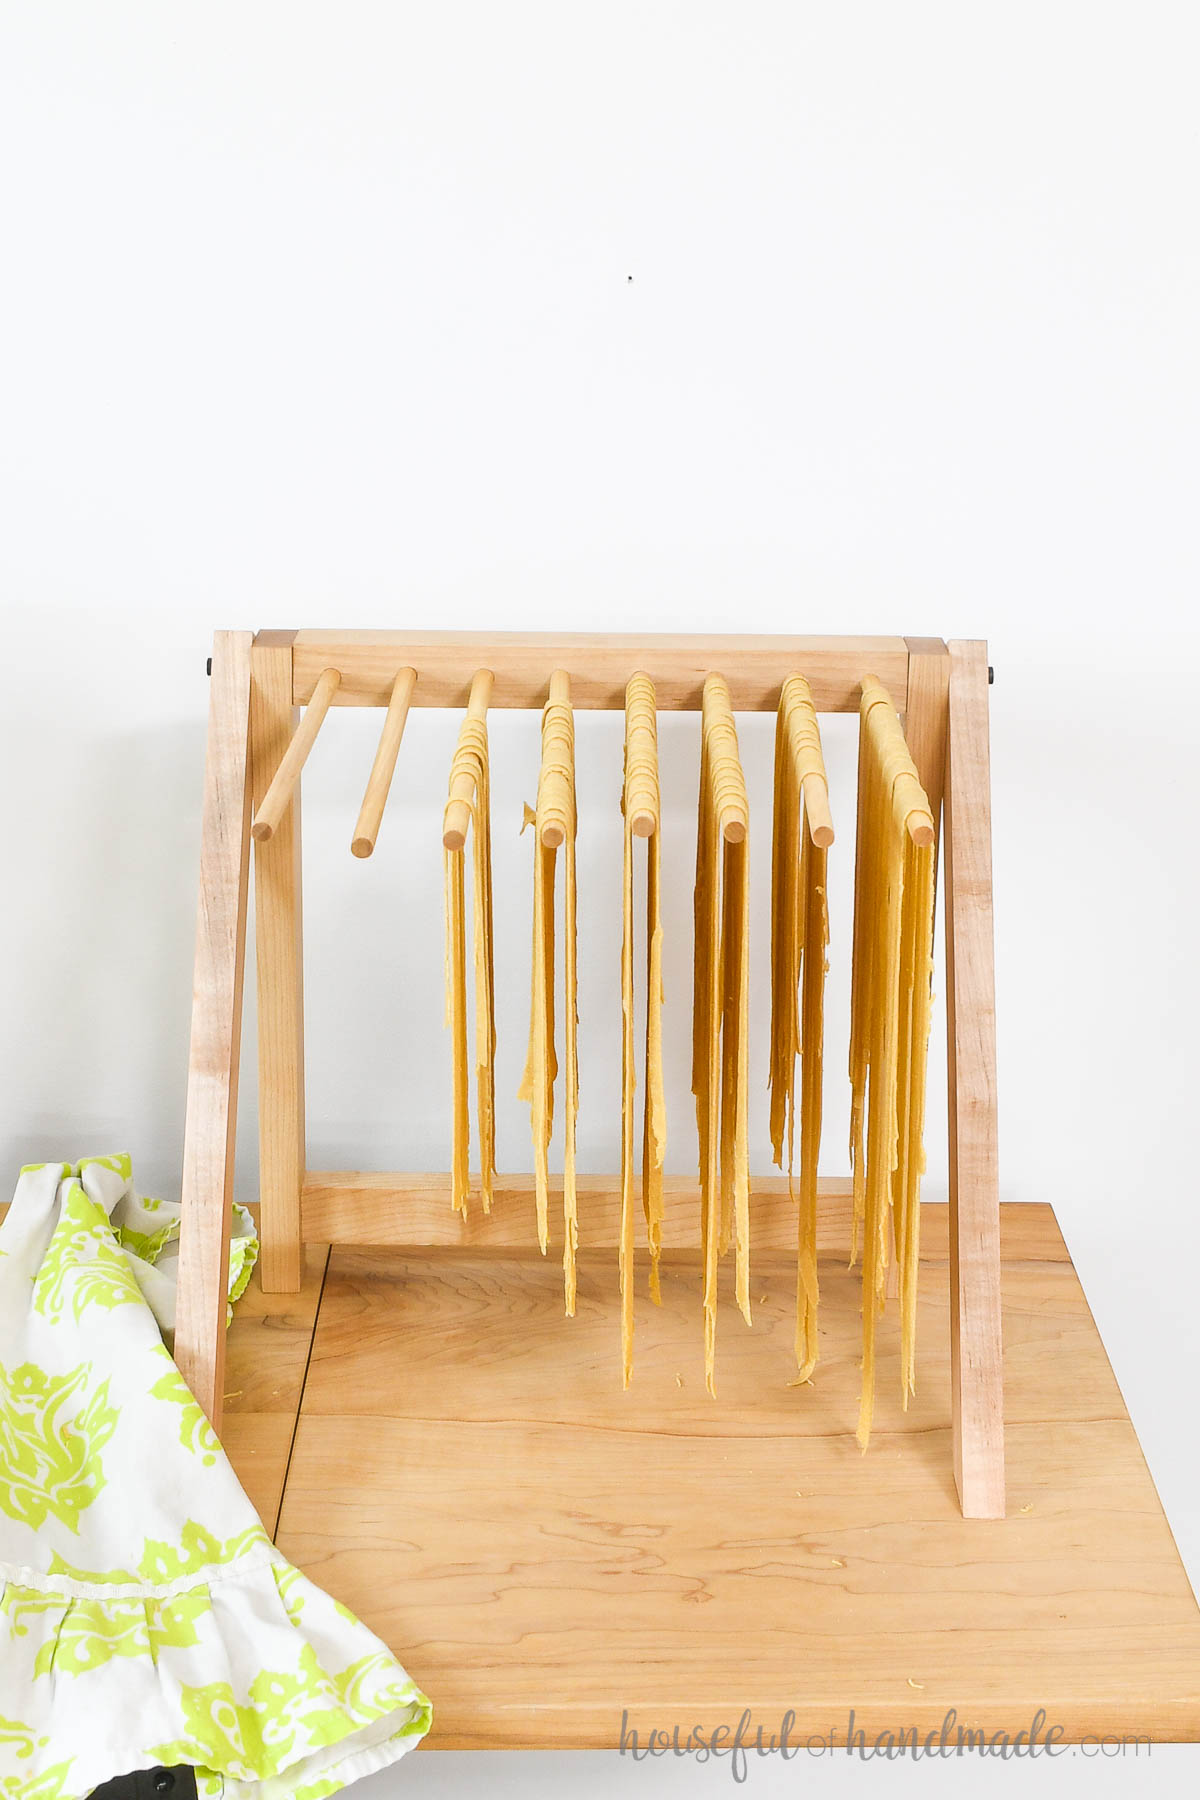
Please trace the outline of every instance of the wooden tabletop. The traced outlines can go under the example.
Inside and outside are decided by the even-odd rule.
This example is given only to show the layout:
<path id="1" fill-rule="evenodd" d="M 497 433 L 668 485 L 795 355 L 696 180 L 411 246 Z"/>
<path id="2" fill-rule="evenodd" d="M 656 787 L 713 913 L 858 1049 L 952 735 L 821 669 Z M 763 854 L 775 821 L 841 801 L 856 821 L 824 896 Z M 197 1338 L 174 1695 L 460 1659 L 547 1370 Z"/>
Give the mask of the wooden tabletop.
<path id="1" fill-rule="evenodd" d="M 346 1249 L 311 1253 L 304 1294 L 286 1302 L 246 1296 L 230 1335 L 228 1447 L 271 1527 L 280 1490 L 279 1546 L 390 1643 L 433 1700 L 435 1748 L 614 1747 L 626 1730 L 735 1726 L 745 1708 L 768 1733 L 794 1712 L 793 1735 L 844 1738 L 850 1710 L 866 1733 L 940 1730 L 951 1708 L 962 1727 L 1026 1731 L 1039 1709 L 1073 1741 L 1086 1733 L 1200 1739 L 1200 1615 L 1087 1305 L 1048 1206 L 1004 1208 L 1009 1517 L 963 1521 L 950 1474 L 945 1209 L 927 1205 L 917 1397 L 903 1413 L 895 1386 L 895 1316 L 883 1327 L 875 1435 L 865 1457 L 855 1445 L 860 1282 L 835 1259 L 822 1262 L 822 1360 L 811 1388 L 790 1388 L 794 1266 L 776 1252 L 755 1263 L 753 1331 L 722 1301 L 715 1403 L 704 1395 L 698 1271 L 693 1258 L 664 1262 L 662 1308 L 649 1304 L 640 1268 L 633 1387 L 620 1390 L 616 1262 L 580 1256 L 578 1317 L 564 1320 L 558 1262 L 533 1255 Z"/>

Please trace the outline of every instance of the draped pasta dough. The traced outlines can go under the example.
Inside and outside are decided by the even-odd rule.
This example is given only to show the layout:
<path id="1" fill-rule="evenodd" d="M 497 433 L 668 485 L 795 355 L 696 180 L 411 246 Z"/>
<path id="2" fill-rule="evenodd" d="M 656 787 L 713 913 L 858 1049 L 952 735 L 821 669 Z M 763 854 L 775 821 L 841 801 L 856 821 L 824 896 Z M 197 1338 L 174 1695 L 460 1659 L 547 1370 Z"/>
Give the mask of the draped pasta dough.
<path id="1" fill-rule="evenodd" d="M 488 737 L 485 717 L 468 715 L 464 718 L 451 767 L 451 789 L 458 777 L 469 777 L 471 793 L 469 808 L 473 849 L 473 922 L 475 1075 L 480 1158 L 480 1190 L 485 1213 L 491 1210 L 495 1169 L 495 1120 L 494 1077 L 495 1029 Z M 451 1195 L 454 1208 L 466 1215 L 470 1190 L 469 1158 L 470 1154 L 466 950 L 465 935 L 465 850 L 444 850 L 446 933 L 446 1021 L 451 1033 L 453 1075 Z"/>
<path id="2" fill-rule="evenodd" d="M 659 1272 L 663 1202 L 662 1170 L 665 1153 L 665 1107 L 661 1061 L 662 968 L 661 961 L 659 798 L 654 684 L 638 673 L 627 683 L 624 786 L 623 909 L 621 968 L 622 1018 L 622 1107 L 619 1262 L 623 1386 L 631 1379 L 633 1332 L 635 1059 L 634 1052 L 634 837 L 639 835 L 647 838 L 647 1010 L 645 1052 L 645 1090 L 642 1147 L 642 1191 L 650 1258 L 650 1292 L 656 1303 L 661 1299 Z"/>
<path id="3" fill-rule="evenodd" d="M 750 1324 L 749 1271 L 749 1190 L 747 1130 L 748 1008 L 748 807 L 728 686 L 722 676 L 710 674 L 703 685 L 702 738 L 695 892 L 695 942 L 692 1089 L 695 1096 L 700 1150 L 701 1226 L 706 1386 L 715 1394 L 715 1338 L 718 1260 L 733 1240 L 735 1244 L 735 1294 L 742 1316 Z"/>
<path id="4" fill-rule="evenodd" d="M 539 1248 L 544 1255 L 548 1247 L 548 1155 L 553 1126 L 554 1088 L 558 1072 L 555 1044 L 555 883 L 557 850 L 563 848 L 564 947 L 564 1073 L 566 1092 L 564 1123 L 564 1289 L 567 1315 L 574 1315 L 576 1296 L 577 1209 L 575 1160 L 578 1101 L 577 1010 L 574 731 L 567 678 L 556 671 L 542 716 L 542 756 L 536 812 L 526 811 L 526 821 L 535 825 L 533 941 L 529 1051 L 518 1097 L 530 1103 L 535 1165 L 535 1190 Z"/>
<path id="5" fill-rule="evenodd" d="M 854 1260 L 861 1246 L 863 1291 L 862 1393 L 857 1437 L 864 1450 L 869 1440 L 874 1402 L 876 1326 L 886 1298 L 890 1230 L 899 1272 L 902 1402 L 915 1390 L 915 1332 L 926 1067 L 932 996 L 935 849 L 932 817 L 889 695 L 871 676 L 862 683 L 850 1058 L 852 1096 L 850 1141 L 854 1195 Z M 927 842 L 915 842 L 909 822 L 917 823 Z"/>
<path id="6" fill-rule="evenodd" d="M 821 1132 L 824 1008 L 828 922 L 826 890 L 827 847 L 813 839 L 807 797 L 814 783 L 822 796 L 827 789 L 817 718 L 807 680 L 796 674 L 783 683 L 778 710 L 775 745 L 771 931 L 772 983 L 770 1082 L 770 1131 L 775 1164 L 783 1167 L 785 1146 L 789 1191 L 798 1202 L 795 1346 L 799 1383 L 810 1379 L 818 1355 L 817 1172 Z M 798 1194 L 793 1189 L 795 1125 L 795 1061 L 801 1057 L 800 1177 Z"/>
<path id="7" fill-rule="evenodd" d="M 663 997 L 661 901 L 661 830 L 654 831 L 647 844 L 647 1007 L 646 1030 L 646 1090 L 643 1125 L 643 1203 L 650 1256 L 649 1285 L 652 1301 L 661 1304 L 660 1265 L 663 1212 L 663 1176 L 666 1142 L 666 1114 L 662 1052 L 662 1011 Z"/>

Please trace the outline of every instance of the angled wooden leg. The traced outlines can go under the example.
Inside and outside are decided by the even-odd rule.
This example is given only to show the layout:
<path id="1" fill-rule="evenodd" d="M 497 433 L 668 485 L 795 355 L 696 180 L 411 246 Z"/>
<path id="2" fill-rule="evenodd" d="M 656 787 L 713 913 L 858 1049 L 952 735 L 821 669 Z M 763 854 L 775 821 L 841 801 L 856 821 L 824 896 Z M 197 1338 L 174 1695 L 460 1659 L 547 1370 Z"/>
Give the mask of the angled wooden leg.
<path id="1" fill-rule="evenodd" d="M 251 633 L 219 632 L 214 639 L 202 823 L 199 898 L 183 1161 L 182 1208 L 174 1358 L 193 1393 L 217 1431 L 221 1426 L 229 1248 L 237 1103 L 249 859 L 250 807 L 248 764 Z"/>
<path id="2" fill-rule="evenodd" d="M 949 644 L 950 673 L 944 865 L 946 910 L 952 1405 L 955 1477 L 965 1517 L 1002 1518 L 1005 1501 L 995 1046 L 987 649 L 981 641 L 962 641 Z"/>
<path id="3" fill-rule="evenodd" d="M 255 841 L 255 883 L 260 1181 L 260 1279 L 265 1292 L 299 1292 L 302 1267 L 300 1201 L 305 1159 L 305 1139 L 300 846 L 300 782 L 270 838 Z M 251 756 L 255 808 L 261 804 L 293 735 L 298 715 L 292 699 L 292 632 L 264 631 L 256 635 L 251 654 Z"/>

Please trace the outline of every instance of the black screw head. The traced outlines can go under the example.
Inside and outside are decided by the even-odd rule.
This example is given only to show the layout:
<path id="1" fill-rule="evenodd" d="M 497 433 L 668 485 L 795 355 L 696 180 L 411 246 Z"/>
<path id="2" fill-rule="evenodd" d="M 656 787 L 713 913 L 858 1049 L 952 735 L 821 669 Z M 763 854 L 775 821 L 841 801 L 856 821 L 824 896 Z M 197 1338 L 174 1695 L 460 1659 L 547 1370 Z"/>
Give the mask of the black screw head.
<path id="1" fill-rule="evenodd" d="M 173 1773 L 170 1769 L 160 1768 L 153 1773 L 152 1784 L 155 1792 L 162 1794 L 169 1793 L 173 1788 L 175 1783 Z"/>

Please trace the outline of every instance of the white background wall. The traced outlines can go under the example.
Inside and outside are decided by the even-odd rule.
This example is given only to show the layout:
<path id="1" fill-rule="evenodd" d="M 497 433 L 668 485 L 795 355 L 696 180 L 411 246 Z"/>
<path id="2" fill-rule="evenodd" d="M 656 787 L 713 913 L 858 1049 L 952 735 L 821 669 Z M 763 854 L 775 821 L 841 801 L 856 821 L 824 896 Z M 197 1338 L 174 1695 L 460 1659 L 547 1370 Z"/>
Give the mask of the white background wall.
<path id="1" fill-rule="evenodd" d="M 178 1181 L 209 636 L 216 625 L 891 631 L 989 637 L 992 651 L 997 946 L 1004 1195 L 1056 1205 L 1193 1578 L 1200 1569 L 1195 1439 L 1196 1081 L 1198 275 L 1195 9 L 1183 4 L 691 4 L 132 5 L 6 5 L 0 12 L 0 560 L 5 608 L 0 780 L 8 874 L 0 896 L 5 995 L 0 1021 L 2 1163 L 128 1145 L 147 1189 L 174 1192 Z M 440 808 L 454 722 L 414 714 L 377 859 L 363 866 L 346 849 L 379 715 L 336 714 L 306 776 L 312 1163 L 444 1163 L 447 1063 L 440 1023 Z M 581 728 L 585 1066 L 580 1135 L 587 1167 L 616 1164 L 618 722 Z M 527 1164 L 527 1121 L 515 1102 L 527 996 L 528 845 L 514 830 L 536 775 L 536 723 L 508 716 L 495 729 L 503 1164 Z M 695 721 L 671 721 L 663 730 L 676 934 L 667 959 L 672 1167 L 693 1158 L 686 1060 Z M 690 1793 L 728 1773 L 493 1758 L 498 1785 Z M 763 963 L 769 726 L 759 719 L 742 734 L 757 818 L 757 964 Z M 374 1787 L 466 1793 L 481 1764 L 422 1757 Z M 831 1019 L 831 1168 L 841 1157 L 845 1007 Z M 847 955 L 850 835 L 842 834 L 832 988 Z M 852 744 L 837 728 L 828 735 L 839 816 L 852 807 Z M 928 1191 L 945 1191 L 935 1109 Z M 1196 1763 L 1156 1751 L 1159 1783 Z M 1097 1793 L 1117 1772 L 1073 1764 Z M 250 1130 L 239 1181 L 254 1192 Z"/>

